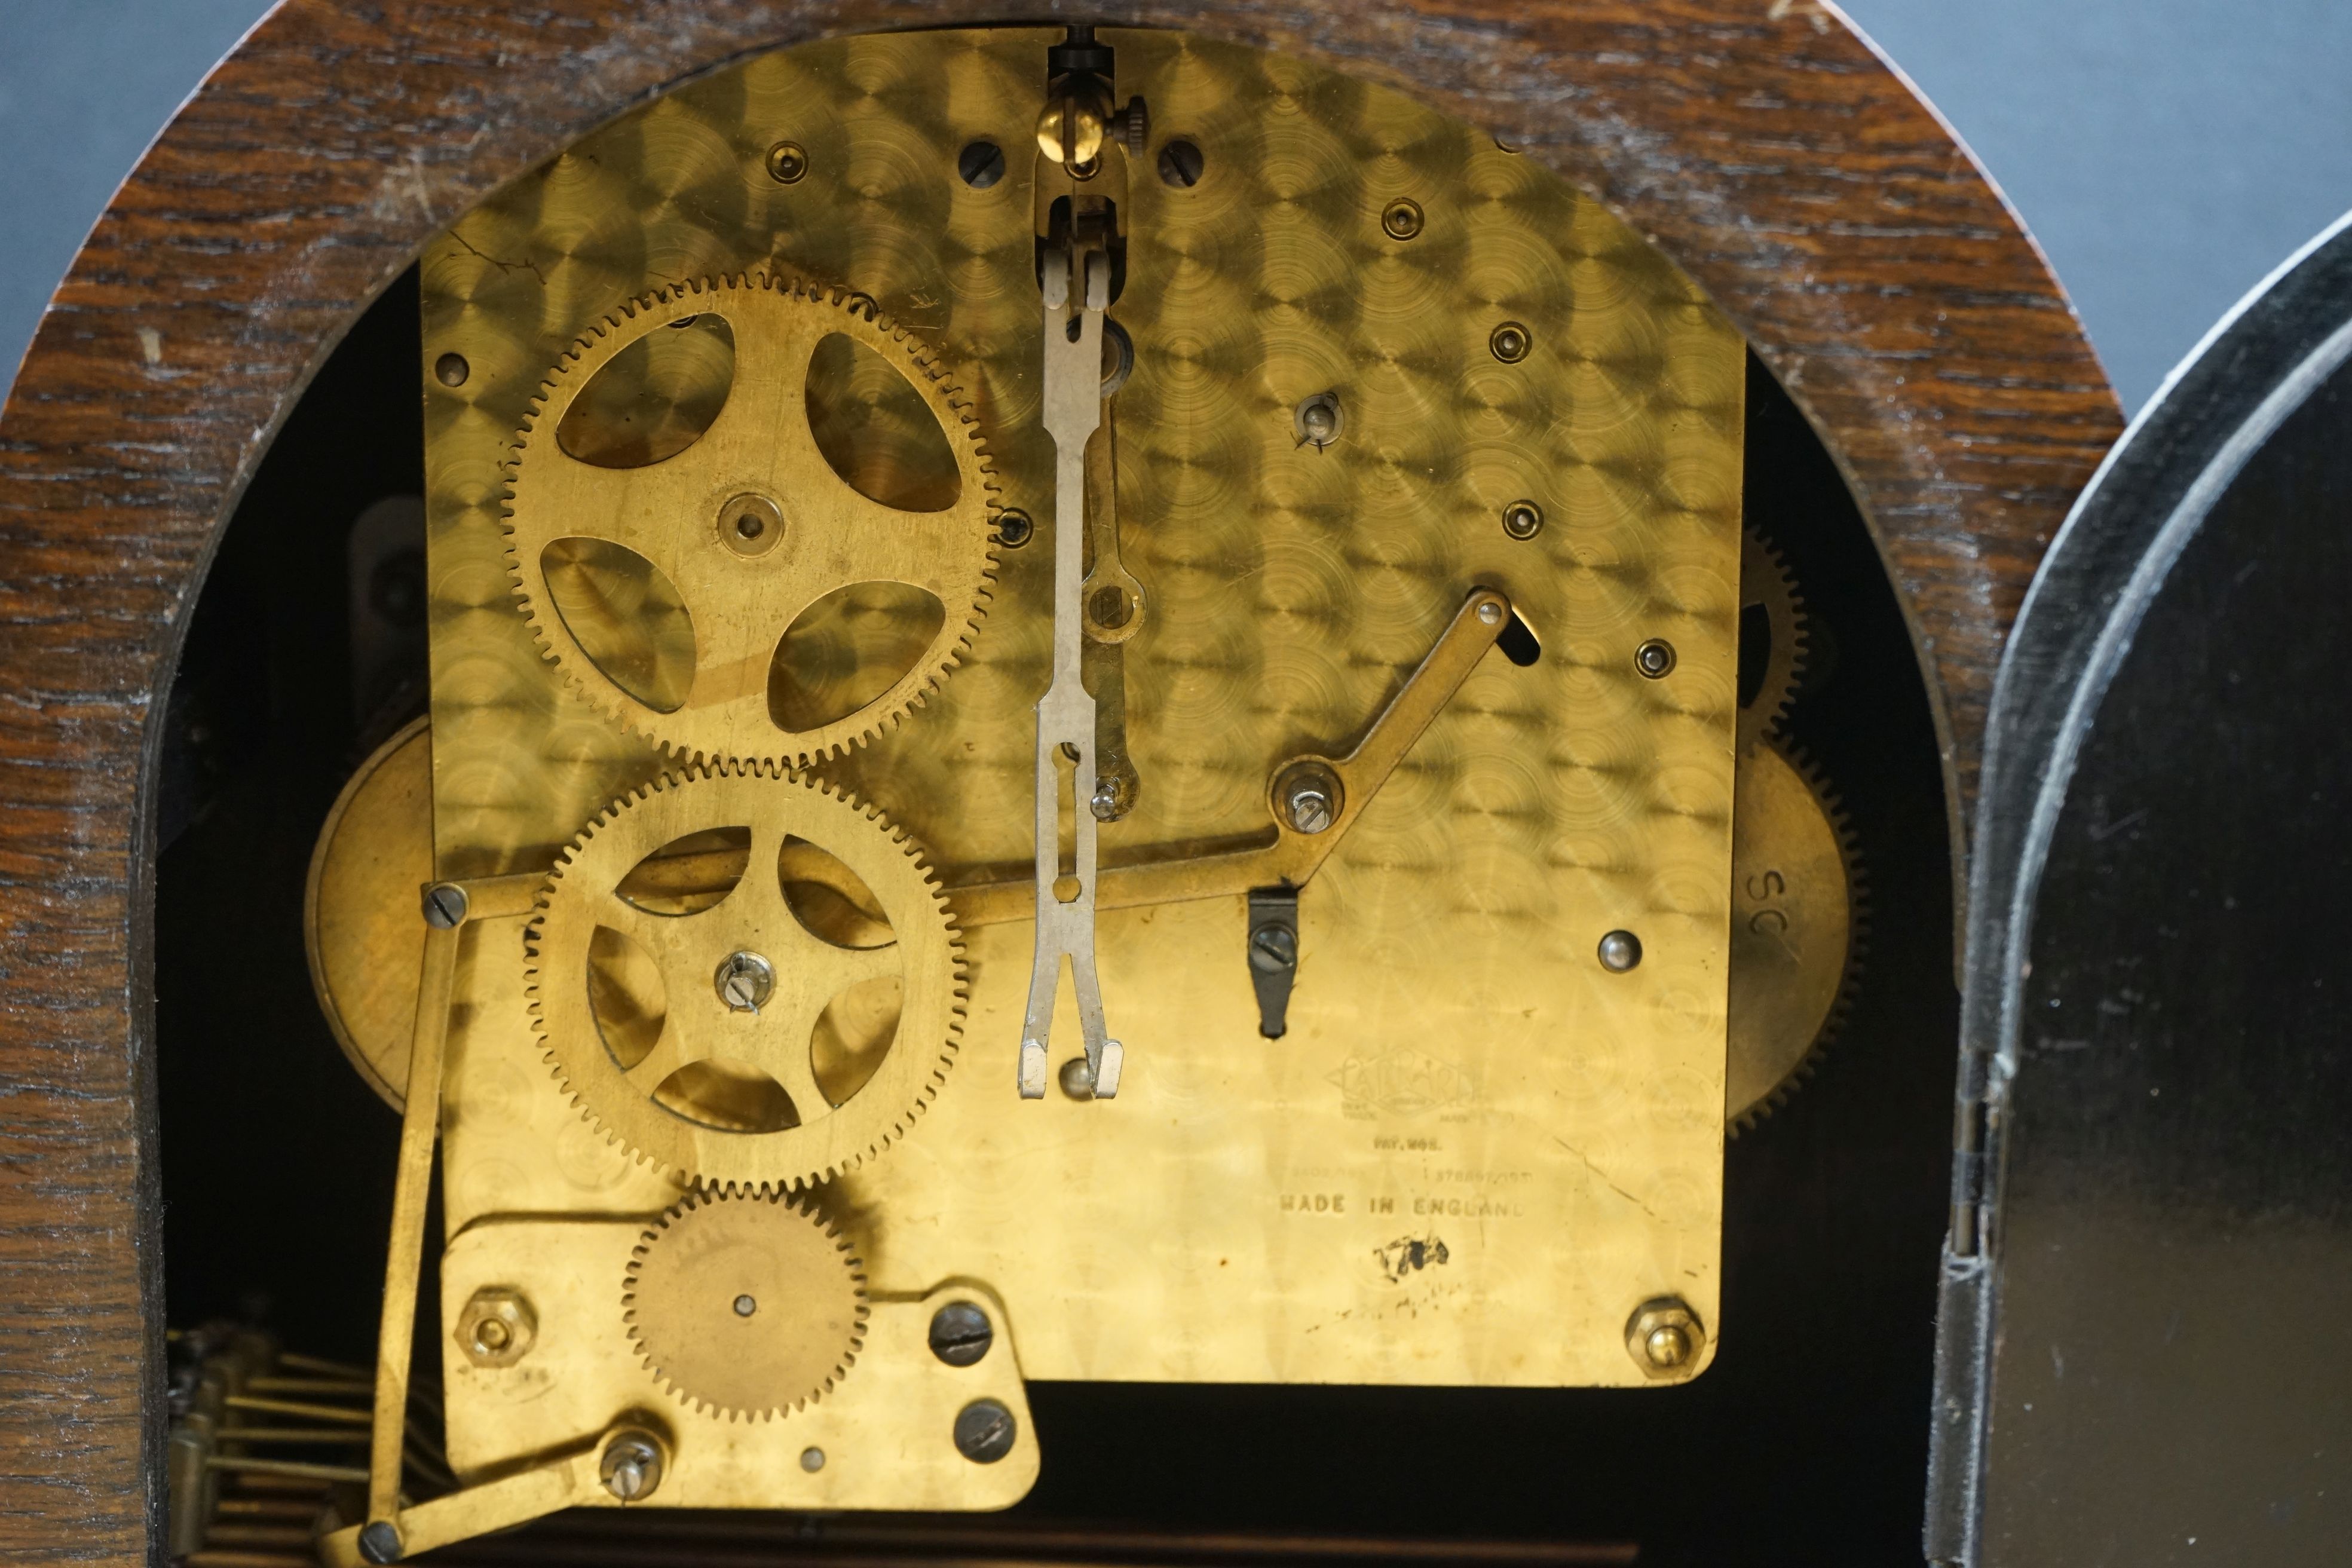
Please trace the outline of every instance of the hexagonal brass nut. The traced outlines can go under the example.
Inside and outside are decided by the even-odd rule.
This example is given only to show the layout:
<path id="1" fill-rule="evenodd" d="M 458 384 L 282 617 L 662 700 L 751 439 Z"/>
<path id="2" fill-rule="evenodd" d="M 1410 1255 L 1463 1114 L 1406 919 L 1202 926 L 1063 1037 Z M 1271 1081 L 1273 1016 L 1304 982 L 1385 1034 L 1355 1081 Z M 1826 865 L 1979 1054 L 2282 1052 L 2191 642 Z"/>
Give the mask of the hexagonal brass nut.
<path id="1" fill-rule="evenodd" d="M 485 1288 L 477 1291 L 463 1309 L 455 1331 L 456 1339 L 469 1360 L 477 1366 L 494 1368 L 516 1364 L 529 1350 L 536 1336 L 536 1314 L 528 1300 L 519 1292 L 508 1289 Z"/>
<path id="2" fill-rule="evenodd" d="M 1705 1329 L 1695 1313 L 1679 1299 L 1666 1297 L 1649 1300 L 1635 1310 L 1626 1324 L 1625 1340 L 1628 1352 L 1645 1376 L 1657 1381 L 1679 1381 L 1692 1376 L 1703 1363 L 1706 1345 Z"/>

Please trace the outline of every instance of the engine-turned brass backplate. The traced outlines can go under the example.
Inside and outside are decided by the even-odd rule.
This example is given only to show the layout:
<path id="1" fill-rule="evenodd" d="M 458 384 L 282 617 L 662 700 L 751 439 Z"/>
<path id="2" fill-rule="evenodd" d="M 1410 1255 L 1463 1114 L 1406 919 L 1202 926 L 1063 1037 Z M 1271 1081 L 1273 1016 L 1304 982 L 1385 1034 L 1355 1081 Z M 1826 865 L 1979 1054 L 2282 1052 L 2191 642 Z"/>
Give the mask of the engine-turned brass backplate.
<path id="1" fill-rule="evenodd" d="M 1642 1386 L 1660 1378 L 1628 1354 L 1628 1324 L 1647 1302 L 1680 1301 L 1704 1336 L 1682 1373 L 1705 1366 L 1717 1323 L 1744 361 L 1741 339 L 1692 283 L 1624 224 L 1532 160 L 1403 96 L 1295 61 L 1175 33 L 1114 30 L 1118 91 L 1149 101 L 1150 141 L 1129 167 L 1125 289 L 1108 312 L 1133 342 L 1133 372 L 1116 399 L 1122 560 L 1144 595 L 1144 621 L 1124 651 L 1136 809 L 1101 831 L 1105 864 L 1162 847 L 1268 832 L 1268 770 L 1286 756 L 1345 754 L 1478 585 L 1506 592 L 1541 650 L 1529 666 L 1488 652 L 1299 898 L 1297 984 L 1281 1039 L 1261 1037 L 1240 894 L 1101 915 L 1100 981 L 1128 1064 L 1117 1100 L 1013 1094 L 1032 929 L 1022 920 L 965 930 L 971 994 L 955 1061 L 928 1109 L 887 1152 L 814 1192 L 884 1299 L 975 1279 L 1003 1300 L 1026 1376 L 1062 1379 Z M 516 605 L 501 511 L 517 432 L 569 345 L 640 295 L 764 268 L 866 299 L 943 367 L 979 426 L 1003 506 L 1035 521 L 1031 542 L 997 548 L 993 594 L 967 657 L 904 721 L 816 770 L 904 830 L 949 888 L 1028 874 L 1034 704 L 1047 679 L 1053 447 L 1042 429 L 1032 188 L 1047 29 L 844 38 L 762 58 L 642 107 L 484 204 L 424 256 L 436 858 L 446 878 L 541 870 L 611 801 L 678 765 L 567 689 Z M 459 972 L 444 1161 L 450 1234 L 499 1215 L 652 1216 L 677 1202 L 684 1176 L 634 1161 L 569 1103 L 533 1038 L 518 927 L 480 930 Z M 474 1467 L 513 1457 L 519 1428 L 468 1441 L 467 1379 L 451 1380 L 450 1454 Z M 968 182 L 961 154 L 983 140 L 1003 153 L 1001 179 Z M 1333 394 L 1337 436 L 1307 440 L 1301 405 Z M 875 435 L 905 403 L 874 395 L 844 426 Z M 1603 937 L 1637 936 L 1635 968 L 1604 965 Z"/>

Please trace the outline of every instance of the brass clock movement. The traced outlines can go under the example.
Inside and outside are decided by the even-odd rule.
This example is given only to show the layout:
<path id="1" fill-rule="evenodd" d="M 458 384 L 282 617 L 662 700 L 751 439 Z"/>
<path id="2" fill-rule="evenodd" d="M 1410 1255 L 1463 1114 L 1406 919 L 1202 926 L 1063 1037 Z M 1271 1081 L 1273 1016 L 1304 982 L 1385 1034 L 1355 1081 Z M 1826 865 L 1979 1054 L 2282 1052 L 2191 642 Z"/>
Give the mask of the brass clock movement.
<path id="1" fill-rule="evenodd" d="M 354 1068 L 405 1114 L 368 1497 L 324 1542 L 331 1562 L 385 1562 L 569 1506 L 991 1510 L 1020 1500 L 1041 1465 L 1024 1381 L 1656 1387 L 1699 1376 L 1719 1343 L 1725 1141 L 1790 1091 L 1839 1015 L 1861 943 L 1860 881 L 1832 794 L 1778 729 L 1810 652 L 1803 603 L 1771 542 L 1742 530 L 1744 342 L 1703 291 L 1622 219 L 1511 146 L 1401 95 L 1297 60 L 1176 32 L 1012 27 L 846 37 L 760 57 L 637 108 L 481 205 L 428 246 L 421 264 L 429 708 L 355 773 L 317 845 L 305 921 L 318 995 Z M 426 1496 L 400 1462 L 413 1321 L 437 1322 L 449 1484 Z"/>

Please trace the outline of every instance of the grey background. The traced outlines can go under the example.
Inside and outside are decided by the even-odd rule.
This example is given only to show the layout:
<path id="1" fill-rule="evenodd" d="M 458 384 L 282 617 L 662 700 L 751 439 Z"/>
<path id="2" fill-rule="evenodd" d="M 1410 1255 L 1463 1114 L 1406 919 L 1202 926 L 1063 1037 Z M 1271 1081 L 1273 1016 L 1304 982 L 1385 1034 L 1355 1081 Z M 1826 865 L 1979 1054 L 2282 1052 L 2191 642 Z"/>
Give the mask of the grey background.
<path id="1" fill-rule="evenodd" d="M 2024 216 L 2075 301 L 2127 409 L 2136 409 L 2221 313 L 2303 242 L 2352 205 L 2352 3 L 2326 0 L 1851 0 L 1847 9 L 1955 125 Z M 0 205 L 12 243 L 0 257 L 0 365 L 11 378 L 48 295 L 121 176 L 207 69 L 268 7 L 260 0 L 0 0 Z"/>

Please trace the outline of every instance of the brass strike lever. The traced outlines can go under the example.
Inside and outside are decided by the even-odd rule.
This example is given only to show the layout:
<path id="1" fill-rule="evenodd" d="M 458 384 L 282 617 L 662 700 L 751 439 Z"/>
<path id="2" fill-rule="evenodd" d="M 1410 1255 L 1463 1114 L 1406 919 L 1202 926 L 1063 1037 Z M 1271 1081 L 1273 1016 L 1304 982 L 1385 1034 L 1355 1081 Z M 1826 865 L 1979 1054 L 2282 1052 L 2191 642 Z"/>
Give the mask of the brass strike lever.
<path id="1" fill-rule="evenodd" d="M 1307 753 L 1277 767 L 1268 784 L 1275 838 L 1203 853 L 1154 856 L 1101 868 L 1094 881 L 1094 907 L 1100 910 L 1237 895 L 1271 885 L 1302 886 L 1311 879 L 1395 767 L 1512 621 L 1509 597 L 1496 589 L 1474 590 L 1425 658 L 1345 758 L 1330 759 Z M 950 887 L 946 892 L 959 924 L 968 927 L 1034 918 L 1036 907 L 1034 882 L 1007 879 Z"/>

